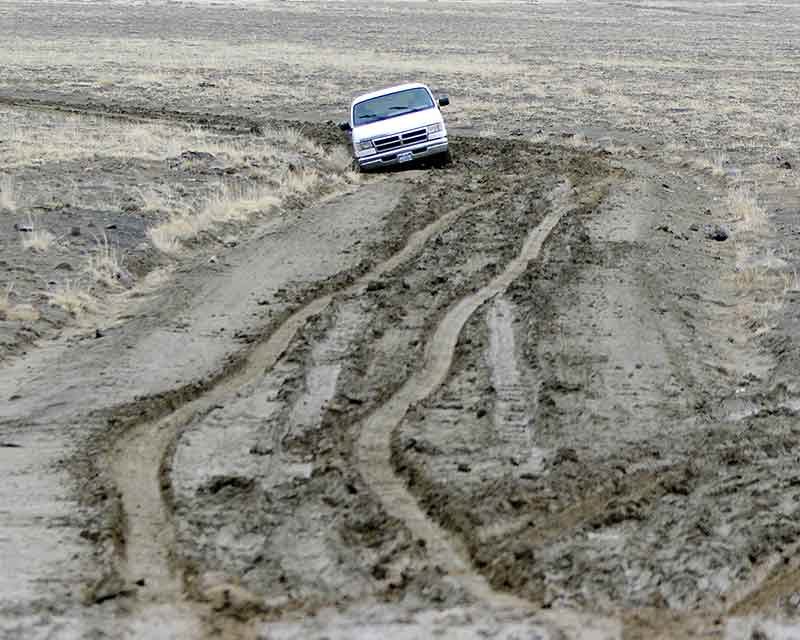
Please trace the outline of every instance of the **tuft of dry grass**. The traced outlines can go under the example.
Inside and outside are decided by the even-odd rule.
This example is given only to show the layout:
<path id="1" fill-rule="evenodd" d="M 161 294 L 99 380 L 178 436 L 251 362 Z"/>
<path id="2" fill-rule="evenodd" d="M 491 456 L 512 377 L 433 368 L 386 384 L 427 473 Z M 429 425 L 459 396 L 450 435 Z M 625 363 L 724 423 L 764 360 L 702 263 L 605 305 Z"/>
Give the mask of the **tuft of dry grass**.
<path id="1" fill-rule="evenodd" d="M 67 280 L 53 291 L 47 291 L 43 292 L 50 305 L 61 308 L 71 315 L 77 317 L 95 310 L 96 306 L 96 301 L 89 291 L 80 287 L 74 282 Z"/>
<path id="2" fill-rule="evenodd" d="M 33 230 L 21 234 L 21 240 L 23 248 L 44 254 L 50 247 L 55 240 L 55 236 L 47 230 L 36 228 L 33 224 Z"/>
<path id="3" fill-rule="evenodd" d="M 4 209 L 13 212 L 17 209 L 17 204 L 15 194 L 15 187 L 14 180 L 11 176 L 5 175 L 0 178 L 0 209 Z"/>
<path id="4" fill-rule="evenodd" d="M 701 171 L 707 171 L 717 177 L 726 175 L 726 165 L 728 161 L 727 155 L 722 152 L 714 152 L 709 156 L 705 155 L 692 157 L 687 163 L 690 166 Z"/>
<path id="5" fill-rule="evenodd" d="M 202 209 L 196 213 L 186 212 L 177 214 L 165 222 L 150 228 L 147 233 L 154 246 L 164 253 L 173 254 L 178 252 L 183 241 L 190 239 L 220 223 L 240 221 L 257 212 L 270 210 L 279 205 L 281 199 L 271 187 L 257 186 L 229 186 L 222 183 L 215 194 L 209 197 Z"/>
<path id="6" fill-rule="evenodd" d="M 0 320 L 30 322 L 38 320 L 40 314 L 33 305 L 27 304 L 13 304 L 11 301 L 11 295 L 14 287 L 12 283 L 8 283 L 0 293 Z"/>
<path id="7" fill-rule="evenodd" d="M 10 321 L 33 322 L 39 319 L 40 315 L 39 311 L 32 304 L 18 304 L 20 305 L 15 305 L 5 312 L 5 318 Z"/>
<path id="8" fill-rule="evenodd" d="M 110 243 L 106 234 L 104 233 L 102 239 L 97 242 L 96 251 L 88 256 L 88 263 L 86 267 L 86 271 L 93 281 L 100 283 L 110 288 L 117 288 L 121 287 L 120 278 L 123 268 L 121 256 L 117 250 Z"/>
<path id="9" fill-rule="evenodd" d="M 11 307 L 10 296 L 13 289 L 13 284 L 9 283 L 3 290 L 0 290 L 0 318 L 4 318 L 8 311 Z"/>
<path id="10" fill-rule="evenodd" d="M 736 220 L 740 222 L 741 226 L 744 230 L 753 231 L 758 230 L 766 224 L 767 218 L 767 212 L 758 202 L 758 200 L 751 187 L 744 185 L 740 185 L 729 190 L 726 200 L 727 207 Z"/>
<path id="11" fill-rule="evenodd" d="M 308 193 L 320 184 L 320 175 L 316 170 L 310 169 L 303 169 L 299 171 L 291 170 L 286 172 L 282 178 L 279 189 L 280 195 L 285 198 L 304 195 Z"/>

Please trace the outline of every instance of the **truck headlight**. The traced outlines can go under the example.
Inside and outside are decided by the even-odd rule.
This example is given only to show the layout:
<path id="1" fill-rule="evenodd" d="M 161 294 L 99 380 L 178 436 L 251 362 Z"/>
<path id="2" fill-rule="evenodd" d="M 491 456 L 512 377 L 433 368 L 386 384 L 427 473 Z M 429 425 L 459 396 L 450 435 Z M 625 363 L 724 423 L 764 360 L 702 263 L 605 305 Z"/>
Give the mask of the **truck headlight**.
<path id="1" fill-rule="evenodd" d="M 355 145 L 357 151 L 367 151 L 373 149 L 373 144 L 371 140 L 361 140 L 363 141 L 356 142 Z"/>
<path id="2" fill-rule="evenodd" d="M 429 136 L 436 133 L 441 132 L 443 129 L 442 123 L 434 123 L 436 124 L 429 125 L 427 128 L 427 132 Z"/>

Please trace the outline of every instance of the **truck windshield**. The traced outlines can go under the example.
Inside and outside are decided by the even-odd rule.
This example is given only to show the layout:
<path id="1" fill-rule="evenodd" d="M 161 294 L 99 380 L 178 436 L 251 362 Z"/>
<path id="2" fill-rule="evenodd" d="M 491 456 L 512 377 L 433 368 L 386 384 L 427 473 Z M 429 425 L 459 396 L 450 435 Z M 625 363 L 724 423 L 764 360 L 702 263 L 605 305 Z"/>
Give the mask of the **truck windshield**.
<path id="1" fill-rule="evenodd" d="M 353 125 L 357 126 L 435 107 L 433 101 L 427 90 L 423 88 L 413 88 L 369 99 L 354 105 L 353 110 Z"/>

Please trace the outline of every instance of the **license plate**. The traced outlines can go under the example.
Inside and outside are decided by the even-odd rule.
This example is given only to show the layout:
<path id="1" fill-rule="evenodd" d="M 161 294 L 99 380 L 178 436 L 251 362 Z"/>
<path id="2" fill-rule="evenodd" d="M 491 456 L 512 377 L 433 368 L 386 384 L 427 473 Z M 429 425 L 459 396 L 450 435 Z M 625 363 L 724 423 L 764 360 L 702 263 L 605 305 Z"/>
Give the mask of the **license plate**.
<path id="1" fill-rule="evenodd" d="M 411 152 L 403 152 L 398 154 L 398 162 L 400 163 L 409 162 L 413 160 L 413 153 Z"/>

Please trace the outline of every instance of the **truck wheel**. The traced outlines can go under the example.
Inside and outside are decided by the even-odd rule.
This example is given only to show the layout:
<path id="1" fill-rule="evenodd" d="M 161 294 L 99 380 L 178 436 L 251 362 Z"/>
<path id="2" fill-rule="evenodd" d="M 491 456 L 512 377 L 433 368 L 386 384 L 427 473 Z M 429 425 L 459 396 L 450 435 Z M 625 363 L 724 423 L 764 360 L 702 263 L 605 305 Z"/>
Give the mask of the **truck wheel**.
<path id="1" fill-rule="evenodd" d="M 452 163 L 452 157 L 450 149 L 442 153 L 435 156 L 434 165 L 437 167 L 445 167 Z"/>

